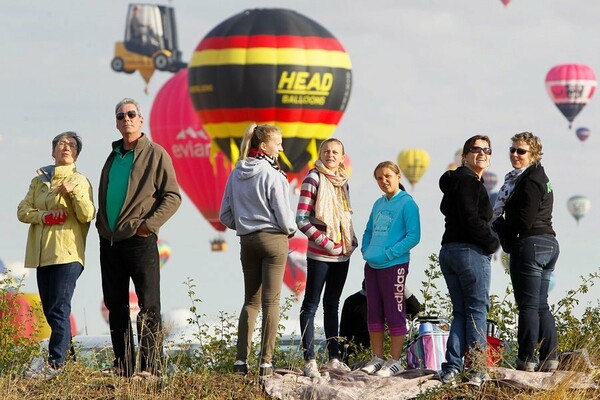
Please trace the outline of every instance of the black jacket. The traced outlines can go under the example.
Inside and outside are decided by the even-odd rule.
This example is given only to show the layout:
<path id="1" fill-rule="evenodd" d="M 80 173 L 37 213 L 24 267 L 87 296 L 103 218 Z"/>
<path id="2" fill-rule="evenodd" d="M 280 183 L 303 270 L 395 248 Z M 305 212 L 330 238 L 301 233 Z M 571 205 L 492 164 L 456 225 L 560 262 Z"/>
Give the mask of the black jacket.
<path id="1" fill-rule="evenodd" d="M 439 181 L 440 188 L 444 194 L 440 205 L 440 210 L 445 216 L 445 231 L 442 238 L 442 245 L 448 243 L 467 243 L 477 245 L 487 254 L 493 254 L 499 247 L 498 240 L 493 236 L 488 224 L 492 214 L 492 207 L 486 190 L 483 184 L 483 180 L 479 180 L 476 174 L 468 168 L 460 167 L 453 171 L 448 171 L 443 174 Z"/>
<path id="2" fill-rule="evenodd" d="M 498 234 L 504 251 L 510 254 L 511 246 L 521 238 L 525 237 L 548 234 L 555 235 L 552 225 L 553 195 L 552 186 L 541 164 L 531 164 L 517 180 L 513 191 L 504 208 L 504 216 L 499 218 L 494 222 L 493 227 Z"/>

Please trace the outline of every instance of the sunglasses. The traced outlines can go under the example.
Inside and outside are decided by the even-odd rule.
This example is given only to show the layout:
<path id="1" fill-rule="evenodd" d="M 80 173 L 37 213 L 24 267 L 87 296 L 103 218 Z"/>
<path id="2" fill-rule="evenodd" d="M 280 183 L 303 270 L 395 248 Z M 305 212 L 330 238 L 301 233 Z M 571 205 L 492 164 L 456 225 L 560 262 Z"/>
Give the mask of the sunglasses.
<path id="1" fill-rule="evenodd" d="M 528 150 L 521 148 L 510 147 L 509 150 L 511 154 L 515 153 L 515 152 L 519 155 L 524 155 L 531 150 Z"/>
<path id="2" fill-rule="evenodd" d="M 138 115 L 136 111 L 128 111 L 127 113 L 121 112 L 117 113 L 116 115 L 116 119 L 118 120 L 122 120 L 126 117 L 124 116 L 127 115 L 129 119 L 133 119 Z"/>
<path id="3" fill-rule="evenodd" d="M 469 150 L 470 153 L 475 153 L 477 154 L 482 152 L 487 155 L 491 155 L 492 153 L 492 149 L 488 147 L 484 147 L 474 146 L 475 147 L 470 147 Z"/>

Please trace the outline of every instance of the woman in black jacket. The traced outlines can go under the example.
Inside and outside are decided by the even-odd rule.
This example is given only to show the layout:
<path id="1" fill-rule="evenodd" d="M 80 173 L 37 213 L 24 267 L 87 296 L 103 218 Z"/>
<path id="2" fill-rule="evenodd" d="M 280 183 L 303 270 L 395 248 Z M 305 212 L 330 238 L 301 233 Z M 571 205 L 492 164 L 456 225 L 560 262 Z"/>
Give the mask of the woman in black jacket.
<path id="1" fill-rule="evenodd" d="M 442 365 L 440 379 L 445 383 L 453 383 L 463 368 L 463 358 L 469 349 L 465 367 L 470 384 L 480 385 L 486 377 L 484 357 L 480 356 L 486 347 L 487 316 L 489 309 L 489 295 L 491 268 L 491 256 L 499 246 L 488 225 L 492 214 L 492 207 L 483 183 L 482 174 L 489 165 L 492 152 L 490 140 L 487 136 L 475 135 L 465 142 L 462 153 L 462 165 L 455 170 L 445 172 L 440 179 L 439 184 L 443 194 L 440 209 L 445 217 L 445 231 L 442 238 L 442 246 L 439 256 L 440 266 L 447 285 L 452 303 L 452 313 L 453 317 L 446 352 L 446 361 Z"/>
<path id="2" fill-rule="evenodd" d="M 557 337 L 555 320 L 550 311 L 548 303 L 548 290 L 551 276 L 559 255 L 559 247 L 552 225 L 553 195 L 552 186 L 541 164 L 542 148 L 541 139 L 529 132 L 523 132 L 513 136 L 510 151 L 510 160 L 514 169 L 505 176 L 505 182 L 500 191 L 494 207 L 493 228 L 498 234 L 504 251 L 510 254 L 510 273 L 519 314 L 518 329 L 518 349 L 517 369 L 527 371 L 536 371 L 535 351 L 538 347 L 540 364 L 536 367 L 541 371 L 550 372 L 557 370 Z"/>

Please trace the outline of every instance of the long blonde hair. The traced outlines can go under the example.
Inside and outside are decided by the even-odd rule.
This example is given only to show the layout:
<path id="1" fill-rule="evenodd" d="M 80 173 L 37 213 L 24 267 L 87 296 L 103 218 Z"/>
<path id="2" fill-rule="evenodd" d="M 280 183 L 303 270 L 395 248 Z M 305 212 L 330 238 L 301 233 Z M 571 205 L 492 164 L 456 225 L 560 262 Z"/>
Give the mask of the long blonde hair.
<path id="1" fill-rule="evenodd" d="M 258 149 L 261 143 L 266 142 L 271 139 L 273 135 L 282 133 L 279 127 L 273 125 L 265 124 L 258 125 L 255 123 L 251 123 L 244 133 L 240 149 L 240 155 L 239 159 L 246 160 L 250 149 L 254 147 Z"/>

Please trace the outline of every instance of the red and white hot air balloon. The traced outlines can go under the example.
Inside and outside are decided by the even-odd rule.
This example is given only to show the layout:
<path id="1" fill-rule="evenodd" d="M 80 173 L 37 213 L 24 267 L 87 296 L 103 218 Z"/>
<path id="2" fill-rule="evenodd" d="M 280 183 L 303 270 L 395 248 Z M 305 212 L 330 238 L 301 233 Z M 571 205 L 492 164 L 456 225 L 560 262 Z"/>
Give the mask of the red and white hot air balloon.
<path id="1" fill-rule="evenodd" d="M 133 291 L 129 291 L 129 302 L 130 318 L 132 323 L 136 323 L 138 314 L 140 310 L 137 294 Z M 108 324 L 109 320 L 109 312 L 103 300 L 101 302 L 101 313 L 104 319 Z"/>
<path id="2" fill-rule="evenodd" d="M 298 298 L 306 288 L 307 264 L 306 256 L 308 244 L 308 239 L 303 234 L 302 236 L 294 237 L 289 240 L 289 249 L 283 280 L 284 283 Z"/>
<path id="3" fill-rule="evenodd" d="M 597 85 L 596 76 L 593 70 L 588 66 L 581 64 L 562 64 L 554 67 L 548 72 L 545 81 L 547 92 L 552 100 L 569 122 L 570 129 L 574 119 L 593 96 Z"/>

